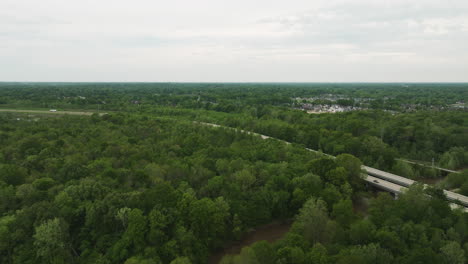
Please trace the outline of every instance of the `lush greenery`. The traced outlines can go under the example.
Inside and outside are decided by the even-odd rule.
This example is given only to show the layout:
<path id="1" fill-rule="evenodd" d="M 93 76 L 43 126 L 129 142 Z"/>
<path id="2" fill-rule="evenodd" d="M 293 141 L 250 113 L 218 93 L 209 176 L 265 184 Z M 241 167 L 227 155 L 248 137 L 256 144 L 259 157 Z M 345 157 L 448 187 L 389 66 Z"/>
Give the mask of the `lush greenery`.
<path id="1" fill-rule="evenodd" d="M 462 168 L 468 166 L 468 136 L 468 119 L 463 103 L 468 100 L 468 84 L 299 84 L 282 84 L 164 83 L 33 83 L 29 84 L 9 83 L 0 83 L 0 108 L 40 108 L 75 109 L 97 111 L 122 111 L 174 116 L 190 120 L 200 120 L 242 128 L 296 143 L 334 155 L 342 153 L 350 153 L 360 158 L 365 164 L 400 173 L 404 170 L 408 173 L 407 177 L 434 177 L 439 175 L 437 171 L 412 169 L 395 162 L 395 157 L 430 162 L 434 160 L 437 165 L 452 169 Z M 295 109 L 296 98 L 320 97 L 321 96 L 336 96 L 336 103 L 350 104 L 342 101 L 352 101 L 368 110 L 334 114 L 311 115 Z M 457 102 L 459 107 L 451 106 Z M 408 105 L 412 109 L 408 113 Z"/>
<path id="2" fill-rule="evenodd" d="M 338 199 L 351 199 L 354 185 L 358 186 L 359 163 L 355 158 L 345 155 L 337 159 L 343 167 L 338 167 L 322 178 L 310 172 L 311 168 L 320 169 L 321 159 L 302 148 L 242 133 L 181 121 L 177 122 L 152 119 L 145 116 L 107 115 L 100 117 L 96 115 L 91 117 L 42 118 L 38 121 L 18 120 L 7 115 L 1 118 L 0 186 L 1 216 L 1 263 L 69 263 L 120 263 L 134 257 L 167 263 L 179 256 L 186 256 L 196 263 L 205 262 L 209 252 L 223 245 L 225 241 L 237 238 L 248 228 L 277 219 L 290 218 L 310 195 L 322 196 L 332 204 Z"/>
<path id="3" fill-rule="evenodd" d="M 468 166 L 468 116 L 466 110 L 450 106 L 466 99 L 468 91 L 466 84 L 414 84 L 408 87 L 397 84 L 143 84 L 46 84 L 1 83 L 0 88 L 0 109 L 47 109 L 93 111 L 105 115 L 78 116 L 0 112 L 0 263 L 206 263 L 210 254 L 241 237 L 245 232 L 262 224 L 295 218 L 291 231 L 284 239 L 274 244 L 261 242 L 243 250 L 241 255 L 224 259 L 228 263 L 463 263 L 468 245 L 467 215 L 450 209 L 440 190 L 414 187 L 398 201 L 385 194 L 374 198 L 362 181 L 360 167 L 364 164 L 392 171 L 408 177 L 438 177 L 437 170 L 411 165 L 396 158 L 404 158 L 435 163 L 445 168 L 458 169 Z M 297 109 L 297 98 L 328 98 L 336 94 L 338 105 L 358 104 L 362 110 L 342 113 L 311 115 Z M 467 190 L 466 175 L 453 173 L 443 183 L 444 188 Z M 369 210 L 356 214 L 352 204 L 370 198 Z M 271 136 L 294 144 L 242 132 L 239 129 Z M 319 153 L 335 154 L 336 160 Z M 304 147 L 321 151 L 308 151 Z M 223 125 L 218 127 L 206 123 Z"/>
<path id="4" fill-rule="evenodd" d="M 334 263 L 366 263 L 370 264 L 379 263 L 408 263 L 461 264 L 467 262 L 465 253 L 468 249 L 468 217 L 465 213 L 451 211 L 444 200 L 439 190 L 429 190 L 431 197 L 427 196 L 422 190 L 422 186 L 414 186 L 399 199 L 395 200 L 386 193 L 382 193 L 376 198 L 371 201 L 368 217 L 363 218 L 355 214 L 350 201 L 342 200 L 334 204 L 331 208 L 327 208 L 327 203 L 321 199 L 313 197 L 308 200 L 300 211 L 289 233 L 281 240 L 273 244 L 263 241 L 244 248 L 240 255 L 224 257 L 222 264 L 247 263 L 292 263 L 296 264 L 305 263 L 319 264 Z"/>
<path id="5" fill-rule="evenodd" d="M 244 108 L 256 105 L 266 105 L 287 106 L 295 103 L 294 98 L 301 98 L 318 97 L 326 95 L 340 96 L 341 100 L 337 100 L 337 104 L 346 105 L 350 104 L 375 109 L 400 110 L 417 109 L 446 108 L 450 105 L 468 99 L 467 83 L 437 84 L 424 83 L 416 84 L 355 83 L 351 84 L 327 83 L 0 83 L 0 104 L 30 106 L 34 107 L 77 108 L 97 109 L 97 105 L 101 105 L 102 109 L 115 110 L 130 109 L 129 102 L 139 101 L 141 105 L 151 105 L 155 104 L 191 108 L 199 108 L 227 112 L 243 112 Z"/>
<path id="6" fill-rule="evenodd" d="M 468 170 L 465 170 L 460 173 L 452 173 L 448 175 L 440 185 L 443 188 L 451 190 L 458 190 L 458 192 L 464 195 L 468 196 Z"/>

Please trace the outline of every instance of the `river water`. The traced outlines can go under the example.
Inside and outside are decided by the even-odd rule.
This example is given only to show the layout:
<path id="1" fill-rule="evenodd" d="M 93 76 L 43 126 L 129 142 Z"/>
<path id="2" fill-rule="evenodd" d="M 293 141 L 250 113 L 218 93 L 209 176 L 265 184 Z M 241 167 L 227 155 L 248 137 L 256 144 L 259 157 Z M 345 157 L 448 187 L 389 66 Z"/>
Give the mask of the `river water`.
<path id="1" fill-rule="evenodd" d="M 291 226 L 292 222 L 288 221 L 289 222 L 276 222 L 265 225 L 258 227 L 254 230 L 248 233 L 240 240 L 231 244 L 225 248 L 217 251 L 210 257 L 208 263 L 211 264 L 218 264 L 224 256 L 228 255 L 232 255 L 239 254 L 243 247 L 249 246 L 255 242 L 265 240 L 269 242 L 274 242 L 282 238 L 289 230 Z"/>

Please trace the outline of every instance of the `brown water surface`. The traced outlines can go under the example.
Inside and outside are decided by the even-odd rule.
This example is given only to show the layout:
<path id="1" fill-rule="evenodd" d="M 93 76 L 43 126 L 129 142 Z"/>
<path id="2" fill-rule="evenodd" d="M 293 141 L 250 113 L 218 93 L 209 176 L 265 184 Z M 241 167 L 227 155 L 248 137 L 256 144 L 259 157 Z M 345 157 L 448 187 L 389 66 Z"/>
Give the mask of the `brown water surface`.
<path id="1" fill-rule="evenodd" d="M 438 177 L 440 178 L 419 178 L 416 180 L 425 184 L 432 185 L 434 185 L 444 180 L 446 178 L 442 177 Z"/>
<path id="2" fill-rule="evenodd" d="M 231 244 L 225 248 L 217 251 L 210 257 L 208 263 L 211 264 L 218 264 L 224 256 L 229 255 L 235 255 L 240 253 L 243 247 L 249 246 L 258 241 L 265 240 L 269 242 L 274 242 L 282 238 L 289 230 L 293 221 L 288 221 L 286 222 L 275 222 L 265 225 L 258 227 L 254 230 L 248 233 L 240 240 Z"/>

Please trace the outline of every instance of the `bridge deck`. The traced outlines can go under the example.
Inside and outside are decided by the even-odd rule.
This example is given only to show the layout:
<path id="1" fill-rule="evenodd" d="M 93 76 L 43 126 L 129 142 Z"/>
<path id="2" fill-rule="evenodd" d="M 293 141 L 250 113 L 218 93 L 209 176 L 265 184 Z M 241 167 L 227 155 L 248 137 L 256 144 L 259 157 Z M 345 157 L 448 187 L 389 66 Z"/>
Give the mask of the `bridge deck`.
<path id="1" fill-rule="evenodd" d="M 457 201 L 464 205 L 464 206 L 468 206 L 468 197 L 460 194 L 445 190 L 444 191 L 444 192 L 448 199 L 452 201 Z"/>
<path id="2" fill-rule="evenodd" d="M 391 182 L 384 180 L 368 175 L 367 176 L 364 180 L 370 184 L 377 187 L 377 188 L 382 189 L 386 191 L 394 193 L 399 194 L 406 190 L 407 188 Z"/>
<path id="3" fill-rule="evenodd" d="M 390 173 L 366 166 L 362 166 L 362 169 L 366 170 L 369 175 L 366 180 L 369 183 L 381 189 L 394 193 L 400 193 L 400 192 L 416 182 L 407 178 Z M 194 121 L 194 123 L 205 125 L 213 127 L 221 127 L 239 131 L 242 133 L 246 133 L 259 136 L 263 139 L 275 139 L 288 144 L 292 143 L 282 140 L 281 140 L 257 133 L 249 131 L 237 129 L 235 128 L 222 126 L 217 124 Z M 462 205 L 468 206 L 468 197 L 448 191 L 444 190 L 444 192 L 449 200 L 454 201 L 459 201 Z M 320 153 L 326 156 L 332 158 L 336 157 L 308 148 L 306 150 L 317 153 Z M 464 210 L 468 211 L 468 209 Z"/>
<path id="4" fill-rule="evenodd" d="M 374 177 L 370 175 L 367 175 L 367 176 L 364 180 L 370 184 L 382 190 L 397 194 L 399 194 L 407 190 L 407 188 L 391 182 Z M 457 200 L 463 203 L 461 199 L 462 198 L 466 198 L 466 196 L 463 196 L 452 192 L 446 191 L 444 191 L 447 196 L 448 199 L 456 201 Z M 468 208 L 454 203 L 449 203 L 450 208 L 452 209 L 456 209 L 461 208 L 464 212 L 468 212 Z M 448 194 L 447 193 L 451 193 L 451 195 L 455 198 L 455 197 L 460 199 L 452 199 L 448 196 Z"/>
<path id="5" fill-rule="evenodd" d="M 398 184 L 402 186 L 408 187 L 416 182 L 412 180 L 404 177 L 403 177 L 390 173 L 373 168 L 366 166 L 362 166 L 363 169 L 367 171 L 367 173 L 373 176 L 375 176 L 394 183 Z"/>

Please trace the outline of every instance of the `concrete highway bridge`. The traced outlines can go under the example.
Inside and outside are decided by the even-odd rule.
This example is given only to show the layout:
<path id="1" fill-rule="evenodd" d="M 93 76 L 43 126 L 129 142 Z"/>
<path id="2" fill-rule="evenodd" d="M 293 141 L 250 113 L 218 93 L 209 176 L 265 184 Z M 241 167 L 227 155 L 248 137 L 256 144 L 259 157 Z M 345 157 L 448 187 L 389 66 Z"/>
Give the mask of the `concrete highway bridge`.
<path id="1" fill-rule="evenodd" d="M 370 185 L 382 190 L 392 193 L 396 198 L 410 186 L 418 182 L 398 175 L 397 175 L 366 166 L 362 166 L 362 169 L 366 171 L 367 173 L 363 175 L 364 180 Z M 452 209 L 461 208 L 464 212 L 468 212 L 468 197 L 446 190 L 443 191 L 449 201 L 451 201 L 450 206 Z M 223 126 L 217 124 L 193 121 L 195 123 L 213 127 L 217 127 L 229 129 L 253 135 L 259 136 L 263 139 L 272 139 L 280 141 L 286 144 L 291 144 L 290 142 L 249 131 Z M 317 151 L 309 148 L 304 148 L 307 150 L 316 153 L 318 153 L 331 158 L 335 158 L 334 156 Z"/>
<path id="2" fill-rule="evenodd" d="M 398 195 L 407 190 L 410 185 L 417 183 L 416 181 L 383 171 L 373 168 L 366 166 L 361 167 L 368 173 L 363 178 L 368 184 L 377 188 L 391 193 L 398 197 Z M 444 190 L 444 193 L 449 201 L 455 202 L 457 203 L 451 203 L 449 204 L 452 209 L 461 208 L 464 212 L 468 212 L 468 197 L 455 193 L 450 191 Z M 426 184 L 423 186 L 427 186 Z"/>
<path id="3" fill-rule="evenodd" d="M 362 169 L 366 171 L 367 175 L 364 174 L 364 180 L 370 185 L 382 190 L 392 193 L 396 197 L 407 189 L 408 187 L 417 182 L 413 180 L 397 175 L 390 173 L 366 166 L 362 166 Z M 449 201 L 456 202 L 454 203 L 450 203 L 451 208 L 461 208 L 466 212 L 468 212 L 468 197 L 450 191 L 444 190 L 444 193 Z M 263 139 L 272 139 L 280 141 L 286 144 L 291 144 L 290 142 L 253 132 L 230 127 L 222 126 L 217 124 L 194 121 L 194 123 L 207 126 L 230 129 L 253 135 L 259 136 Z M 64 114 L 87 115 L 92 115 L 92 112 L 75 112 L 67 111 L 57 112 L 29 110 L 7 109 L 0 109 L 0 111 L 15 112 L 19 112 L 51 114 Z M 327 154 L 306 147 L 306 150 L 324 155 L 331 158 L 335 158 L 334 156 Z M 100 113 L 101 116 L 106 113 Z"/>

